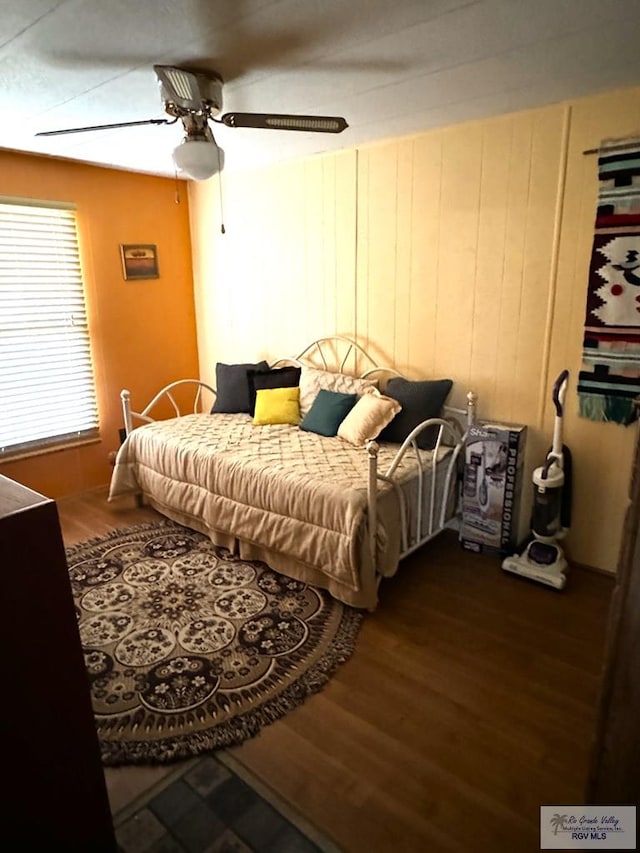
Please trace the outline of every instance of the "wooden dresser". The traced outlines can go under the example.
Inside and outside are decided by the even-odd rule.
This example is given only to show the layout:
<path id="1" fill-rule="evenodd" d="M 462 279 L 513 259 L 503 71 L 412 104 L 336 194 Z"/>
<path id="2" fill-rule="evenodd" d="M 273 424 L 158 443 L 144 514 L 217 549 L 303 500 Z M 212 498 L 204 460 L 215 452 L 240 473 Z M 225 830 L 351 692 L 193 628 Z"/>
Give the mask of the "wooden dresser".
<path id="1" fill-rule="evenodd" d="M 81 851 L 85 853 L 117 851 L 99 750 L 56 503 L 0 474 L 1 669 L 3 686 L 2 729 L 3 762 L 2 833 L 6 841 L 19 841 L 19 849 Z"/>

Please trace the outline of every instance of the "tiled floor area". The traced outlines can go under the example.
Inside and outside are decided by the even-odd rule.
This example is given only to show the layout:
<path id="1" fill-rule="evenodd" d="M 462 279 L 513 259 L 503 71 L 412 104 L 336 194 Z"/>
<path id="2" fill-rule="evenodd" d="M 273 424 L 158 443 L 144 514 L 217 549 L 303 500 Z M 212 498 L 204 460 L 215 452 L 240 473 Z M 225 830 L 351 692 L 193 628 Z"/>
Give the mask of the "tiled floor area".
<path id="1" fill-rule="evenodd" d="M 317 838 L 312 841 L 306 834 L 246 782 L 213 756 L 207 756 L 193 762 L 177 776 L 173 774 L 133 805 L 115 817 L 114 821 L 119 848 L 122 853 L 314 853 L 336 849 L 333 845 Z"/>

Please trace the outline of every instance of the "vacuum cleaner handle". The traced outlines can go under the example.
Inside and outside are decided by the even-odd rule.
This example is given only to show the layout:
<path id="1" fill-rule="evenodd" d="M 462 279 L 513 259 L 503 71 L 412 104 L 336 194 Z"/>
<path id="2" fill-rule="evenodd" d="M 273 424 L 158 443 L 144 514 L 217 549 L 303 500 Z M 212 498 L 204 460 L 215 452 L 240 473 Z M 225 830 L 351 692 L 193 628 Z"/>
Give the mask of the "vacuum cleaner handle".
<path id="1" fill-rule="evenodd" d="M 556 415 L 561 418 L 563 415 L 563 410 L 564 398 L 566 393 L 567 383 L 569 375 L 569 371 L 565 368 L 561 373 L 556 380 L 553 390 L 553 400 L 556 410 Z"/>

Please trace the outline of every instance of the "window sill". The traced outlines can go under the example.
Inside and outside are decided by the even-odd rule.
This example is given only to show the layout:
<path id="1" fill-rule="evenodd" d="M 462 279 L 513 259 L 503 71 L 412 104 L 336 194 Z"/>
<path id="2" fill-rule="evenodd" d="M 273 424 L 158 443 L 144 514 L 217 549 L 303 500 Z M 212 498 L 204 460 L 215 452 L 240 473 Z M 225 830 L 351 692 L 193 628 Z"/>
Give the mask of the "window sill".
<path id="1" fill-rule="evenodd" d="M 58 443 L 49 443 L 36 447 L 15 452 L 9 451 L 5 453 L 0 453 L 0 463 L 17 461 L 32 457 L 44 455 L 76 448 L 100 443 L 102 439 L 96 435 L 73 440 L 69 439 Z"/>

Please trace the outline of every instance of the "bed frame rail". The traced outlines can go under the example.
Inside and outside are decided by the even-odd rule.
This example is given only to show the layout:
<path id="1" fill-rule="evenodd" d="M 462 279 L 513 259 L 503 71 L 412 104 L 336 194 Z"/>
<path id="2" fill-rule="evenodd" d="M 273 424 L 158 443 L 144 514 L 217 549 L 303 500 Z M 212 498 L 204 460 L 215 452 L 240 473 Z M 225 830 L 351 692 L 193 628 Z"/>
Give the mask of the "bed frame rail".
<path id="1" fill-rule="evenodd" d="M 442 417 L 429 419 L 418 425 L 404 441 L 387 470 L 381 473 L 378 469 L 378 445 L 375 440 L 367 442 L 368 467 L 367 490 L 368 518 L 368 548 L 378 585 L 382 578 L 377 566 L 378 481 L 390 483 L 398 498 L 401 522 L 401 560 L 438 534 L 448 525 L 452 501 L 457 499 L 452 492 L 456 485 L 459 461 L 468 429 L 476 423 L 476 394 L 470 391 L 466 396 L 466 408 L 462 409 L 444 405 Z M 346 372 L 366 378 L 378 372 L 392 376 L 402 376 L 395 368 L 379 367 L 374 359 L 355 341 L 340 335 L 316 340 L 295 357 L 278 359 L 272 366 L 284 362 L 321 367 L 327 370 Z M 147 423 L 155 421 L 150 412 L 163 398 L 167 398 L 178 418 L 182 413 L 171 391 L 182 385 L 194 385 L 193 412 L 204 411 L 202 396 L 204 390 L 210 392 L 215 400 L 216 390 L 206 383 L 195 379 L 185 379 L 170 383 L 158 393 L 140 413 L 131 409 L 129 390 L 121 391 L 125 430 L 127 435 L 134 429 L 134 418 Z M 412 525 L 402 484 L 393 477 L 406 455 L 412 456 L 416 469 L 418 500 Z M 424 466 L 424 452 L 418 449 L 417 439 L 424 429 L 439 427 L 429 469 Z M 440 452 L 445 447 L 451 448 L 444 472 L 444 483 L 438 506 L 437 481 Z M 424 501 L 425 489 L 429 489 L 429 501 Z M 459 509 L 456 502 L 454 513 Z"/>
<path id="2" fill-rule="evenodd" d="M 215 400 L 216 391 L 208 384 L 196 379 L 185 379 L 175 381 L 161 389 L 141 412 L 135 412 L 131 409 L 130 396 L 130 391 L 126 389 L 122 390 L 120 395 L 122 403 L 125 432 L 127 436 L 134 429 L 133 422 L 134 417 L 149 424 L 155 420 L 149 414 L 159 402 L 165 398 L 169 401 L 177 417 L 182 416 L 182 412 L 172 393 L 173 390 L 181 386 L 194 386 L 193 414 L 206 410 L 202 395 L 203 390 L 210 392 Z"/>

